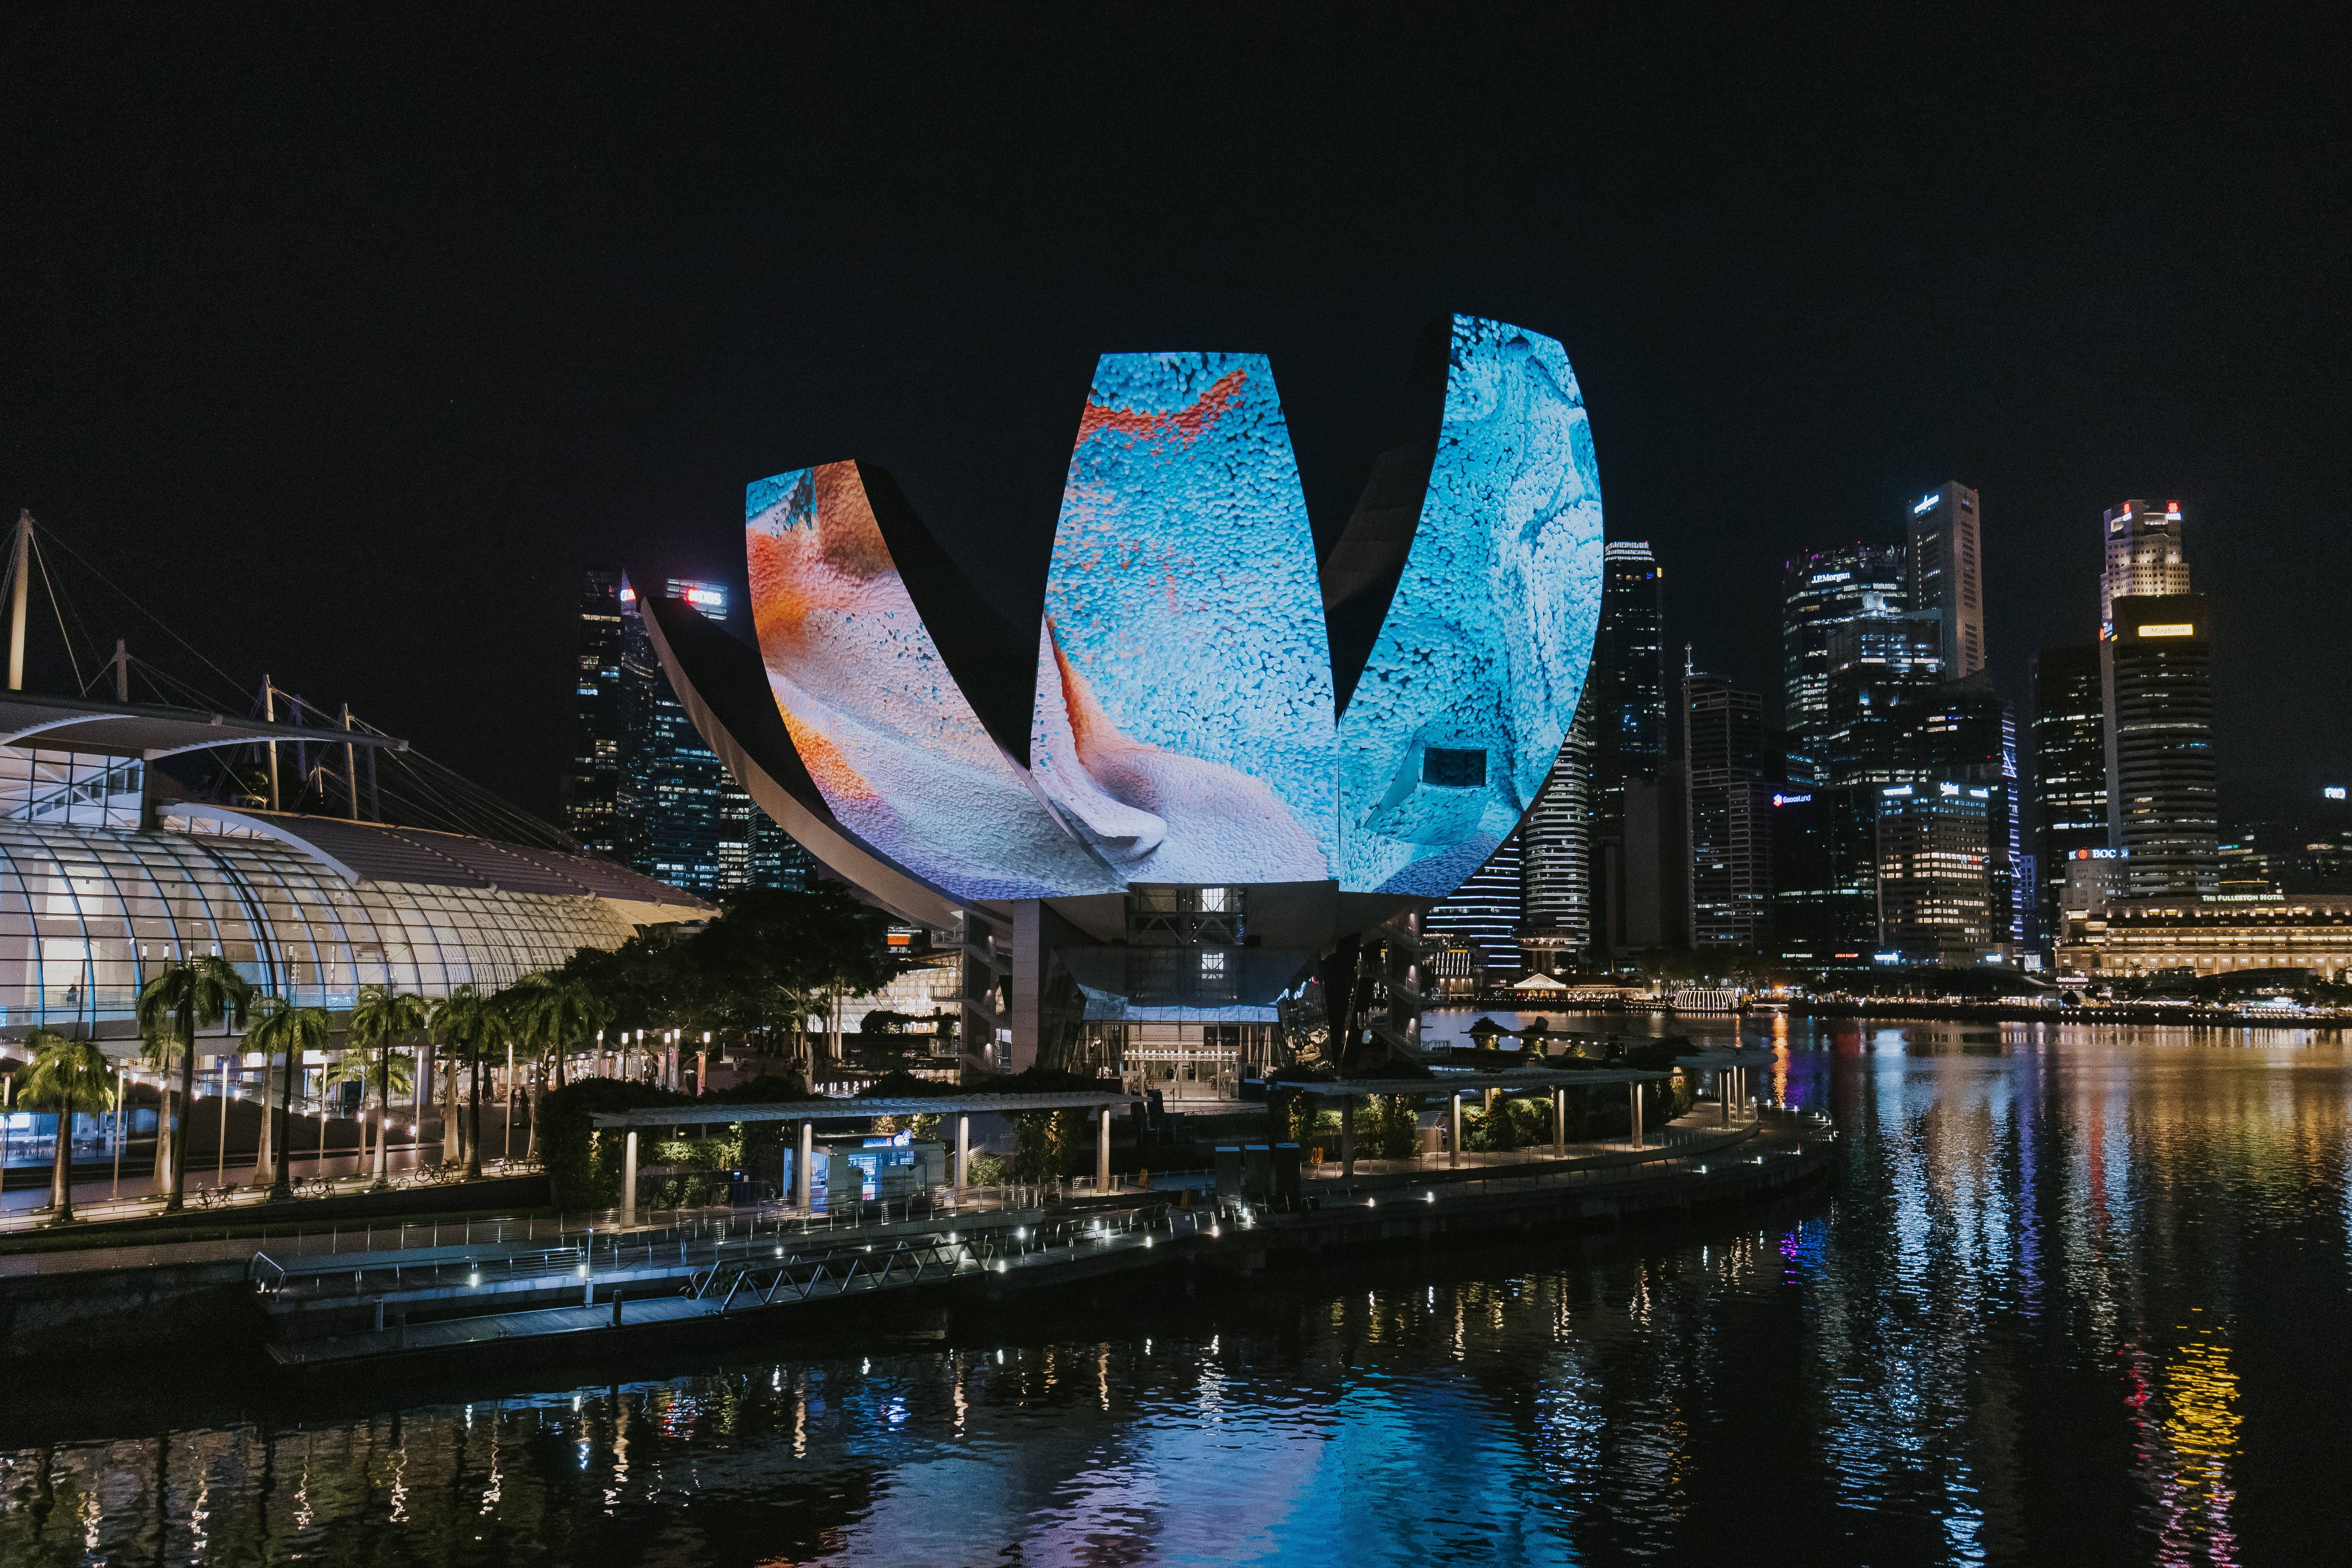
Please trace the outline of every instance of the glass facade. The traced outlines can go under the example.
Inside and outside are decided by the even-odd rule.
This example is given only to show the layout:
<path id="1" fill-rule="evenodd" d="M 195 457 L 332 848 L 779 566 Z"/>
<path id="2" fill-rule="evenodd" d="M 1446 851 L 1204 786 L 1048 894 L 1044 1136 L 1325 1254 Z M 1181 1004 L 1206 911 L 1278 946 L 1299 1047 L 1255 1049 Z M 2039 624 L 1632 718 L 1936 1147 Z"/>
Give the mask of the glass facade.
<path id="1" fill-rule="evenodd" d="M 581 946 L 617 947 L 635 929 L 618 910 L 599 898 L 524 893 L 491 888 L 346 880 L 324 864 L 277 838 L 226 833 L 153 831 L 0 820 L 0 1027 L 79 1026 L 112 1036 L 127 1032 L 141 985 L 156 966 L 188 955 L 220 954 L 248 980 L 299 1005 L 349 1009 L 361 985 L 375 982 L 436 999 L 461 984 L 500 988 L 528 972 L 559 965 Z"/>

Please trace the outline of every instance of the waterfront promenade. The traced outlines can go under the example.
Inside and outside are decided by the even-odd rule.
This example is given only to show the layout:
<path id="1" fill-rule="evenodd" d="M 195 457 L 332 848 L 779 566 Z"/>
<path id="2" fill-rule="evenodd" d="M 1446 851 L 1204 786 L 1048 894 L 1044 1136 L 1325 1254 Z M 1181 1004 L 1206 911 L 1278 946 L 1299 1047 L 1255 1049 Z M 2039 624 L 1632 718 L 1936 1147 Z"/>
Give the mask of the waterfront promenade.
<path id="1" fill-rule="evenodd" d="M 986 1298 L 1181 1262 L 1234 1275 L 1335 1248 L 1420 1247 L 1442 1237 L 1565 1226 L 1602 1226 L 1783 1190 L 1817 1173 L 1835 1135 L 1818 1117 L 1761 1112 L 1725 1119 L 1712 1105 L 1659 1131 L 1656 1142 L 1359 1163 L 1351 1178 L 1331 1164 L 1306 1174 L 1296 1205 L 1219 1193 L 1195 1177 L 971 1190 L 911 1205 L 862 1203 L 831 1214 L 793 1210 L 651 1212 L 369 1224 L 0 1258 L 0 1321 L 16 1358 L 89 1336 L 170 1339 L 173 1325 L 196 1327 L 216 1349 L 242 1348 L 289 1369 L 357 1368 L 520 1354 L 572 1356 L 612 1346 L 699 1342 L 856 1297 L 889 1295 L 910 1305 L 959 1295 Z"/>

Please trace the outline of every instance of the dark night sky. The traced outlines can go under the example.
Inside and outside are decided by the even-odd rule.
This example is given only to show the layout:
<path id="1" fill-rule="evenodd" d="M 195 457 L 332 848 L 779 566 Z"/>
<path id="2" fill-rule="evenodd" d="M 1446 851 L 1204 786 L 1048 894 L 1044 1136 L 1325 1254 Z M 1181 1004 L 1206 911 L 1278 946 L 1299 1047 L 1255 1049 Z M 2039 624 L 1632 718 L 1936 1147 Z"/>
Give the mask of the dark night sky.
<path id="1" fill-rule="evenodd" d="M 1074 421 L 1097 351 L 1218 347 L 1271 353 L 1322 534 L 1345 521 L 1423 322 L 1455 308 L 1507 318 L 1565 342 L 1592 409 L 1612 538 L 1649 538 L 1668 567 L 1670 635 L 1714 669 L 1775 680 L 1779 563 L 1793 547 L 1895 534 L 1905 500 L 1951 476 L 1981 489 L 1994 672 L 2022 707 L 2032 651 L 2094 631 L 2100 509 L 2129 496 L 2184 502 L 2197 586 L 2215 599 L 2226 810 L 2276 811 L 2352 768 L 2342 614 L 2347 542 L 2347 61 L 2333 8 L 2059 16 L 1904 5 L 1849 9 L 1832 31 L 1810 8 L 1642 6 L 1643 32 L 1612 31 L 1615 8 L 1396 12 L 1262 4 L 1240 7 L 894 7 L 846 27 L 825 10 L 531 8 L 510 20 L 390 6 L 377 22 L 135 6 L 12 22 L 0 123 L 0 503 L 26 506 L 228 668 L 355 709 L 525 805 L 550 811 L 565 750 L 577 568 L 607 558 L 740 578 L 742 483 L 786 468 L 856 455 L 892 468 L 936 531 L 1008 606 L 1034 606 Z"/>

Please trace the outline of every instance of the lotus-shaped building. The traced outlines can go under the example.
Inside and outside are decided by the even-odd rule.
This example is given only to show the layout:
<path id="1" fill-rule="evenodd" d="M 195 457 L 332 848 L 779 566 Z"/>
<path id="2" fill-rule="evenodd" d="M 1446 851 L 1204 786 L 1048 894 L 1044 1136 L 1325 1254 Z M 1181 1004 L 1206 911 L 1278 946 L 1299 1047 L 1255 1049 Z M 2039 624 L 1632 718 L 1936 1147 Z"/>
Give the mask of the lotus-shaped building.
<path id="1" fill-rule="evenodd" d="M 649 620 L 680 699 L 755 799 L 825 866 L 909 920 L 940 928 L 1009 927 L 1011 1059 L 1052 1042 L 1056 995 L 1073 1021 L 1132 1025 L 1159 1013 L 1266 1024 L 1277 997 L 1353 937 L 1390 921 L 1409 951 L 1411 916 L 1457 886 L 1515 828 L 1551 769 L 1580 694 L 1596 620 L 1603 528 L 1588 415 L 1565 353 L 1554 340 L 1497 321 L 1457 316 L 1433 335 L 1410 390 L 1408 439 L 1379 458 L 1352 518 L 1320 563 L 1271 364 L 1263 354 L 1194 353 L 1105 354 L 1079 419 L 1038 624 L 1011 626 L 964 580 L 885 470 L 851 459 L 784 472 L 748 487 L 747 552 L 757 656 L 696 616 L 656 608 Z"/>

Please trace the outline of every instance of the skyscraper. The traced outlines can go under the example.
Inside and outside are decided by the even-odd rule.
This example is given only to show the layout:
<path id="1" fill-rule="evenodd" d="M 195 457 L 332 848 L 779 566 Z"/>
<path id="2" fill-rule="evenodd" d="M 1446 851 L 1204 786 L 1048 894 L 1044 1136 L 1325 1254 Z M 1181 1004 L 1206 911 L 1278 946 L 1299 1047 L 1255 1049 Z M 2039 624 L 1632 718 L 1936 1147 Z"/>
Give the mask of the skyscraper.
<path id="1" fill-rule="evenodd" d="M 563 791 L 566 825 L 582 844 L 682 889 L 712 895 L 751 885 L 803 886 L 814 869 L 813 860 L 759 809 L 707 746 L 674 695 L 637 608 L 637 591 L 617 568 L 591 566 L 584 574 L 575 703 L 579 738 Z M 724 585 L 674 578 L 664 583 L 664 596 L 689 604 L 714 620 L 724 619 L 728 596 Z"/>
<path id="2" fill-rule="evenodd" d="M 1998 949 L 2000 915 L 1993 904 L 1996 889 L 1985 872 L 1990 844 L 1989 786 L 1946 781 L 1883 788 L 1877 820 L 1879 940 L 1884 949 L 1909 962 L 1965 968 Z"/>
<path id="3" fill-rule="evenodd" d="M 1941 658 L 1948 679 L 1964 678 L 1982 668 L 1985 661 L 1978 491 L 1948 480 L 1910 504 L 1906 519 L 1907 599 L 1913 611 L 1934 613 L 1939 627 Z"/>
<path id="4" fill-rule="evenodd" d="M 2032 771 L 2037 822 L 2036 854 L 2042 884 L 2040 899 L 2044 945 L 2053 942 L 2060 929 L 2061 901 L 2075 850 L 2110 847 L 2106 786 L 2104 691 L 2100 645 L 2094 643 L 2042 649 L 2033 668 Z"/>
<path id="5" fill-rule="evenodd" d="M 1677 911 L 1665 925 L 1678 942 L 1684 923 L 1678 912 L 1683 888 L 1680 809 L 1663 819 L 1654 808 L 1641 813 L 1641 828 L 1652 840 L 1632 845 L 1626 792 L 1655 784 L 1667 765 L 1669 736 L 1662 626 L 1663 571 L 1644 542 L 1615 542 L 1605 544 L 1601 609 L 1589 686 L 1592 702 L 1590 878 L 1592 939 L 1595 948 L 1611 952 L 1657 945 L 1659 937 L 1635 940 L 1628 899 L 1644 910 L 1644 930 L 1654 931 L 1662 900 Z M 1672 847 L 1654 841 L 1661 821 L 1670 821 Z M 1656 883 L 1662 867 L 1671 875 L 1670 891 Z M 1630 884 L 1637 876 L 1650 879 L 1637 894 Z"/>
<path id="6" fill-rule="evenodd" d="M 1939 621 L 1933 612 L 1860 614 L 1831 628 L 1827 639 L 1823 726 L 1815 760 L 1815 776 L 1823 784 L 1885 785 L 1910 781 L 1916 775 L 1909 742 L 1912 706 L 1929 698 L 1946 680 Z"/>
<path id="7" fill-rule="evenodd" d="M 2204 602 L 2191 594 L 2182 510 L 2176 500 L 2159 510 L 2135 498 L 2104 513 L 2100 637 L 2108 847 L 2129 850 L 2128 884 L 2133 896 L 2209 896 L 2219 890 L 2218 772 L 2212 752 L 2210 629 Z"/>
<path id="8" fill-rule="evenodd" d="M 1593 714 L 1596 707 L 1594 685 L 1589 680 L 1570 731 L 1551 772 L 1520 828 L 1523 894 L 1522 944 L 1528 967 L 1549 973 L 1579 968 L 1590 954 L 1593 944 L 1591 854 L 1593 840 Z"/>
<path id="9" fill-rule="evenodd" d="M 1867 963 L 1878 944 L 1876 817 L 1881 796 L 1879 785 L 1792 784 L 1772 793 L 1773 950 L 1789 962 L 1834 966 Z"/>
<path id="10" fill-rule="evenodd" d="M 2129 851 L 2128 883 L 2133 897 L 2209 897 L 2219 889 L 2219 832 L 2217 772 L 2212 745 L 2210 626 L 2203 598 L 2187 594 L 2159 596 L 2116 595 L 2108 604 L 2108 635 L 2101 645 L 2105 676 L 2107 811 L 2111 845 Z"/>
<path id="11" fill-rule="evenodd" d="M 1818 778 L 1828 727 L 1828 689 L 1832 634 L 1861 616 L 1883 616 L 1905 608 L 1906 570 L 1902 551 L 1856 543 L 1831 549 L 1803 552 L 1786 561 L 1783 582 L 1783 723 L 1790 735 L 1791 750 L 1811 766 L 1790 762 L 1792 777 Z"/>
<path id="12" fill-rule="evenodd" d="M 695 730 L 691 720 L 675 698 L 637 607 L 637 590 L 625 582 L 621 595 L 624 617 L 624 724 L 627 742 L 617 796 L 623 858 L 644 872 L 678 887 L 708 894 L 750 884 L 751 803 L 727 798 L 742 793 Z M 724 586 L 672 580 L 662 589 L 667 597 L 684 600 L 714 620 L 725 616 Z"/>
<path id="13" fill-rule="evenodd" d="M 2113 600 L 2125 596 L 2161 596 L 2190 594 L 2191 586 L 2184 550 L 2184 523 L 2179 501 L 2169 501 L 2160 512 L 2141 500 L 2130 500 L 2104 513 L 2105 561 L 2101 582 L 2101 617 L 2103 626 L 2111 621 Z"/>
<path id="14" fill-rule="evenodd" d="M 1629 953 L 1685 950 L 1690 940 L 1689 901 L 1691 884 L 1688 848 L 1687 770 L 1675 759 L 1648 778 L 1628 778 L 1623 790 L 1624 811 L 1622 858 L 1612 869 L 1612 952 Z"/>
<path id="15" fill-rule="evenodd" d="M 1423 932 L 1434 945 L 1463 947 L 1473 952 L 1490 982 L 1510 983 L 1525 967 L 1518 932 L 1524 911 L 1522 847 L 1520 835 L 1515 831 L 1453 894 L 1436 903 L 1423 919 Z"/>
<path id="16" fill-rule="evenodd" d="M 1600 808 L 1604 816 L 1622 816 L 1622 805 L 1610 798 L 1627 778 L 1653 775 L 1664 764 L 1669 743 L 1663 637 L 1663 571 L 1644 542 L 1615 542 L 1605 544 L 1601 602 L 1592 668 L 1601 689 L 1595 726 L 1596 765 L 1602 778 Z"/>
<path id="17" fill-rule="evenodd" d="M 1690 944 L 1699 952 L 1754 951 L 1769 940 L 1771 879 L 1769 801 L 1780 765 L 1762 719 L 1762 699 L 1720 678 L 1689 672 L 1683 682 L 1688 795 Z"/>
<path id="18" fill-rule="evenodd" d="M 1968 811 L 1980 801 L 1985 839 L 1980 870 L 1984 880 L 1985 930 L 1975 954 L 1980 958 L 1989 943 L 2012 953 L 2023 950 L 2028 938 L 2034 891 L 2021 842 L 2016 725 L 2012 710 L 1996 693 L 1988 673 L 1982 672 L 1943 685 L 1908 710 L 1907 740 L 1915 779 L 1921 788 L 1958 784 Z"/>
<path id="19" fill-rule="evenodd" d="M 621 858 L 617 797 L 626 738 L 623 709 L 624 616 L 621 598 L 622 574 L 616 568 L 591 566 L 585 573 L 579 613 L 581 625 L 575 687 L 575 739 L 572 765 L 561 784 L 562 809 L 566 828 L 584 850 Z"/>

